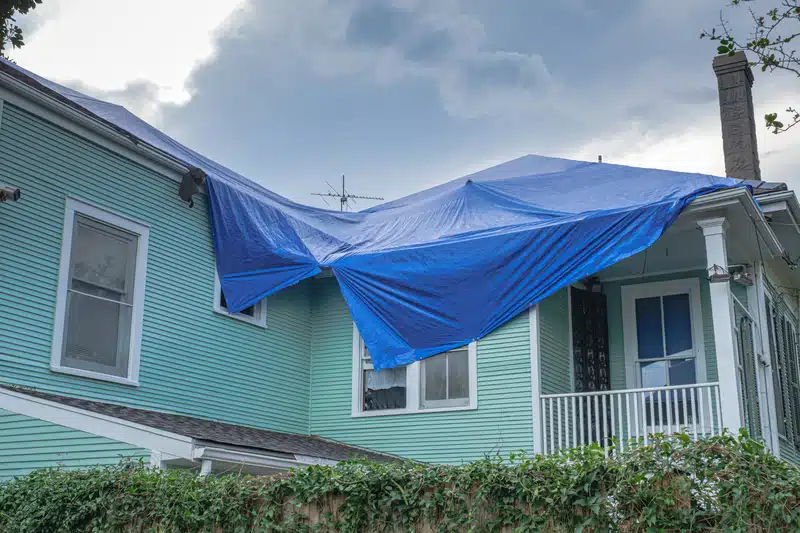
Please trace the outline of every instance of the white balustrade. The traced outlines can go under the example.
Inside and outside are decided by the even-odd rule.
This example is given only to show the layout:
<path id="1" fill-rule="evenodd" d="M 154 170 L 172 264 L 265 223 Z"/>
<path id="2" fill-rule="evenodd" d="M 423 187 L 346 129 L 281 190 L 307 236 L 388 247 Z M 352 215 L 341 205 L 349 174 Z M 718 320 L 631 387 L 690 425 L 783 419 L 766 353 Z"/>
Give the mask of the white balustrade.
<path id="1" fill-rule="evenodd" d="M 541 395 L 541 413 L 537 438 L 541 438 L 544 453 L 551 453 L 596 442 L 606 450 L 613 441 L 620 450 L 639 442 L 647 443 L 652 435 L 657 433 L 668 434 L 684 432 L 694 439 L 721 434 L 722 422 L 722 413 L 718 383 L 699 384 L 580 393 Z"/>

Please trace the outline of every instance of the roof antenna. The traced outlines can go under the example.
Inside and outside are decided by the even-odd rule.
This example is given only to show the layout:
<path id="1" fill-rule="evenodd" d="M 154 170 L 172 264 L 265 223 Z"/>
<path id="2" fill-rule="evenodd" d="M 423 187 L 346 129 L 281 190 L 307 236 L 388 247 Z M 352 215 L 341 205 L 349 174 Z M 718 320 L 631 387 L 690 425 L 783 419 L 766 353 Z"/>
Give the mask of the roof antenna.
<path id="1" fill-rule="evenodd" d="M 598 163 L 602 163 L 602 155 L 598 155 Z"/>
<path id="2" fill-rule="evenodd" d="M 345 184 L 345 176 L 342 174 L 342 190 L 339 191 L 333 187 L 330 183 L 326 182 L 330 190 L 325 193 L 311 193 L 312 195 L 321 196 L 324 202 L 326 197 L 334 197 L 339 199 L 340 205 L 340 211 L 344 211 L 348 210 L 350 199 L 355 203 L 355 199 L 384 200 L 383 197 L 364 196 L 352 194 L 346 191 Z"/>

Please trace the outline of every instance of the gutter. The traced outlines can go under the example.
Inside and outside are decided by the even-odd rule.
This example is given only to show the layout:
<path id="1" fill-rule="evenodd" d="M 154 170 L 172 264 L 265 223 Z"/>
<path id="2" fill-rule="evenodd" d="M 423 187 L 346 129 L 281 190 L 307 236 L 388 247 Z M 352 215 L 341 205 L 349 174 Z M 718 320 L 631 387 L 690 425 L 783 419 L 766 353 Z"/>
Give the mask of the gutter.
<path id="1" fill-rule="evenodd" d="M 794 192 L 789 190 L 762 195 L 758 197 L 757 201 L 763 208 L 765 212 L 780 211 L 781 207 L 774 204 L 785 203 L 785 208 L 795 226 L 796 231 L 800 234 L 800 202 Z"/>
<path id="2" fill-rule="evenodd" d="M 740 187 L 711 193 L 696 198 L 683 212 L 689 214 L 695 214 L 739 204 L 744 208 L 747 214 L 755 224 L 759 236 L 766 245 L 774 257 L 786 257 L 786 252 L 775 233 L 769 225 L 759 204 L 773 196 L 786 194 L 795 195 L 790 191 L 760 195 L 758 204 L 755 199 L 747 188 Z"/>
<path id="3" fill-rule="evenodd" d="M 36 88 L 10 75 L 4 71 L 0 71 L 0 87 L 4 87 L 34 102 L 39 105 L 80 125 L 101 136 L 125 147 L 157 163 L 182 174 L 186 174 L 191 169 L 184 162 L 165 152 L 128 133 L 124 133 L 119 129 L 75 103 L 68 104 L 42 90 Z"/>

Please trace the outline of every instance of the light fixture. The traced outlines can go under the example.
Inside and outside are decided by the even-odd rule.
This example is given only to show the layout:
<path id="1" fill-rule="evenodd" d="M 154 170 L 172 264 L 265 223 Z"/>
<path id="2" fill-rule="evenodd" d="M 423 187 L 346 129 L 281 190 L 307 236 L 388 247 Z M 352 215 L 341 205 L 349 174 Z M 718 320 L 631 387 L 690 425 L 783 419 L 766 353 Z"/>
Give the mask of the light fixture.
<path id="1" fill-rule="evenodd" d="M 738 284 L 746 287 L 750 287 L 754 284 L 754 280 L 749 273 L 746 267 L 742 267 L 732 272 L 732 280 Z"/>
<path id="2" fill-rule="evenodd" d="M 201 192 L 201 187 L 204 185 L 207 174 L 200 168 L 192 167 L 188 173 L 184 175 L 179 190 L 179 195 L 182 200 L 189 203 L 188 204 L 190 208 L 194 206 L 193 195 Z"/>
<path id="3" fill-rule="evenodd" d="M 713 283 L 718 282 L 723 282 L 731 280 L 731 274 L 724 268 L 715 264 L 707 269 L 708 277 L 709 282 Z"/>
<path id="4" fill-rule="evenodd" d="M 20 189 L 16 187 L 5 185 L 0 184 L 0 202 L 13 201 L 18 201 L 21 195 Z"/>

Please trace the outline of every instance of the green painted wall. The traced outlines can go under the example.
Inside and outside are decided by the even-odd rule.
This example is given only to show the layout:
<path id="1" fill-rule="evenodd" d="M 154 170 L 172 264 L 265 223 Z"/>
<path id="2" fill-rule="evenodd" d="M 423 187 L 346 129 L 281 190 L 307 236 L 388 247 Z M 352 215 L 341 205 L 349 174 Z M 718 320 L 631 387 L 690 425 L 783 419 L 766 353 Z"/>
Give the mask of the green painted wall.
<path id="1" fill-rule="evenodd" d="M 3 250 L 0 259 L 0 381 L 68 395 L 279 430 L 308 432 L 310 325 L 307 282 L 269 298 L 267 330 L 213 313 L 214 265 L 205 198 L 198 198 L 192 210 L 177 198 L 178 184 L 125 158 L 5 102 L 0 130 L 0 181 L 18 185 L 23 192 L 20 202 L 3 204 L 0 215 Z M 113 211 L 151 226 L 141 353 L 140 387 L 133 387 L 54 373 L 49 367 L 65 200 L 67 195 Z"/>
<path id="2" fill-rule="evenodd" d="M 124 458 L 149 460 L 149 452 L 130 445 L 40 420 L 0 410 L 0 483 L 11 479 L 16 476 L 23 476 L 37 469 L 60 466 L 67 469 L 76 469 L 99 465 L 114 465 Z"/>
<path id="3" fill-rule="evenodd" d="M 315 280 L 311 309 L 313 338 L 312 344 L 311 433 L 348 443 L 423 461 L 443 463 L 460 463 L 499 453 L 532 449 L 532 429 L 528 314 L 524 313 L 478 342 L 478 409 L 471 411 L 383 416 L 364 418 L 351 418 L 353 323 L 347 308 L 334 279 Z"/>
<path id="4" fill-rule="evenodd" d="M 621 289 L 623 286 L 672 280 L 677 279 L 698 278 L 700 282 L 701 310 L 704 333 L 704 347 L 706 362 L 707 381 L 712 382 L 717 380 L 717 369 L 709 288 L 709 284 L 703 272 L 687 272 L 667 275 L 653 276 L 646 276 L 638 279 L 626 280 L 615 282 L 603 283 L 603 292 L 607 295 L 609 331 L 610 371 L 612 389 L 622 389 L 629 388 L 626 383 Z"/>
<path id="5" fill-rule="evenodd" d="M 559 291 L 540 303 L 539 308 L 540 346 L 541 394 L 556 394 L 572 392 L 572 370 L 568 308 L 568 288 Z"/>

